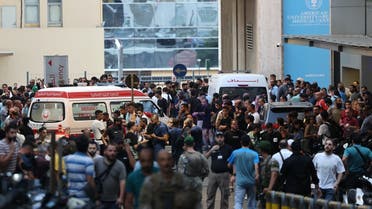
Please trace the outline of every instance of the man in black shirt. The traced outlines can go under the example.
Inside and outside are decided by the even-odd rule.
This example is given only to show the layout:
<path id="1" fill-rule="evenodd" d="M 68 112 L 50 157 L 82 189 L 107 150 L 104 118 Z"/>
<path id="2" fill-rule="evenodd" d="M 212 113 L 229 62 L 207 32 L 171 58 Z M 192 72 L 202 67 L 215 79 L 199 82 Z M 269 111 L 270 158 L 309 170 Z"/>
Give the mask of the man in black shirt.
<path id="1" fill-rule="evenodd" d="M 311 181 L 316 185 L 316 191 L 319 191 L 319 185 L 318 187 L 319 180 L 313 163 L 310 157 L 306 156 L 301 153 L 301 144 L 300 140 L 295 140 L 291 145 L 293 153 L 290 157 L 285 160 L 282 166 L 280 173 L 282 173 L 286 183 L 284 186 L 284 192 L 296 194 L 306 196 L 310 196 L 311 192 Z"/>
<path id="2" fill-rule="evenodd" d="M 123 140 L 124 135 L 124 131 L 122 125 L 122 119 L 118 118 L 116 118 L 115 117 L 113 126 L 107 129 L 106 133 L 108 136 L 111 143 L 113 143 L 117 144 L 121 141 Z"/>
<path id="3" fill-rule="evenodd" d="M 233 149 L 234 150 L 241 148 L 240 139 L 242 136 L 246 134 L 245 132 L 239 129 L 239 125 L 237 120 L 232 120 L 230 125 L 231 129 L 225 132 L 225 142 L 226 144 L 231 146 Z"/>
<path id="4" fill-rule="evenodd" d="M 230 156 L 233 150 L 230 146 L 224 143 L 224 136 L 222 132 L 216 132 L 216 143 L 205 155 L 208 159 L 211 155 L 211 171 L 209 175 L 208 185 L 207 192 L 207 209 L 214 209 L 216 192 L 218 187 L 221 192 L 221 202 L 220 209 L 228 209 L 229 195 L 230 194 L 229 187 L 229 182 L 231 170 L 227 167 L 227 160 Z"/>
<path id="5" fill-rule="evenodd" d="M 262 140 L 264 140 L 270 142 L 271 146 L 271 152 L 268 154 L 272 154 L 271 155 L 278 152 L 279 150 L 279 142 L 282 138 L 280 133 L 278 131 L 274 130 L 273 125 L 272 123 L 267 123 L 266 126 L 266 130 L 262 135 Z"/>

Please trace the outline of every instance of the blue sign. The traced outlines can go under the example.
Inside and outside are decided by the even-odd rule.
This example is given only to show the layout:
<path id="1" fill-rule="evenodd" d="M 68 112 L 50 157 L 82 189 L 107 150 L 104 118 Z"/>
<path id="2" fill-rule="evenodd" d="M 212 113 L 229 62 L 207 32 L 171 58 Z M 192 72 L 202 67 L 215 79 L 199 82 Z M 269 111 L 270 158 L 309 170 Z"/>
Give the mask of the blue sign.
<path id="1" fill-rule="evenodd" d="M 283 0 L 283 34 L 288 35 L 329 35 L 330 31 L 330 12 L 329 0 Z M 302 77 L 305 81 L 316 82 L 322 87 L 328 87 L 331 81 L 331 76 L 330 72 L 331 68 L 331 57 L 330 50 L 316 48 L 289 44 L 284 44 L 284 74 L 290 74 L 294 80 L 295 78 Z"/>
<path id="2" fill-rule="evenodd" d="M 186 75 L 187 71 L 187 69 L 185 65 L 181 64 L 178 64 L 174 66 L 173 70 L 173 74 L 177 77 L 184 77 Z"/>

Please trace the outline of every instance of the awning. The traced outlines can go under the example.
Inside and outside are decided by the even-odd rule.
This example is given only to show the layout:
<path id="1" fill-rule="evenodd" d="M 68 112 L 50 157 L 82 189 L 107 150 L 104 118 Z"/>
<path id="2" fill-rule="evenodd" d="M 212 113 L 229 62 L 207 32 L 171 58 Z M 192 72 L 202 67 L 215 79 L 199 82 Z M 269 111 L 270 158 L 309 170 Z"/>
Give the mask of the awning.
<path id="1" fill-rule="evenodd" d="M 1 50 L 0 51 L 0 57 L 3 56 L 13 56 L 14 54 L 14 52 L 13 51 Z"/>
<path id="2" fill-rule="evenodd" d="M 285 43 L 321 48 L 328 49 L 335 51 L 347 53 L 352 54 L 356 54 L 368 56 L 372 56 L 372 38 L 368 36 L 356 35 L 328 35 L 324 36 L 318 35 L 284 35 L 283 37 Z"/>

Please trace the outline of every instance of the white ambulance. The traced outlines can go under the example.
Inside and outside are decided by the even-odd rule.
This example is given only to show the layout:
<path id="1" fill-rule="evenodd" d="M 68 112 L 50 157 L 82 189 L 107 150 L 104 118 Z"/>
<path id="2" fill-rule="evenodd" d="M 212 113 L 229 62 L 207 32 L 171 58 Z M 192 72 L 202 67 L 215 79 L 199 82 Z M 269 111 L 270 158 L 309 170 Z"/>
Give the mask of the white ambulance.
<path id="1" fill-rule="evenodd" d="M 213 98 L 213 94 L 217 93 L 221 96 L 224 94 L 228 94 L 231 99 L 233 99 L 237 96 L 241 96 L 241 97 L 245 94 L 249 95 L 251 101 L 255 101 L 257 96 L 264 96 L 269 99 L 268 83 L 264 75 L 260 74 L 247 74 L 229 73 L 227 74 L 218 74 L 212 75 L 209 81 L 208 96 L 209 98 Z"/>
<path id="2" fill-rule="evenodd" d="M 131 89 L 112 86 L 88 86 L 86 87 L 68 87 L 48 88 L 39 90 L 32 100 L 28 115 L 30 119 L 29 126 L 35 131 L 44 126 L 50 131 L 58 130 L 59 132 L 69 130 L 71 134 L 80 134 L 84 128 L 90 128 L 95 117 L 95 110 L 101 110 L 108 113 L 111 119 L 114 111 L 119 110 L 122 105 L 131 101 Z M 133 93 L 135 103 L 141 103 L 144 109 L 144 113 L 148 116 L 155 113 L 160 115 L 160 120 L 164 122 L 168 119 L 161 111 L 159 107 L 145 94 L 138 90 L 134 90 Z"/>

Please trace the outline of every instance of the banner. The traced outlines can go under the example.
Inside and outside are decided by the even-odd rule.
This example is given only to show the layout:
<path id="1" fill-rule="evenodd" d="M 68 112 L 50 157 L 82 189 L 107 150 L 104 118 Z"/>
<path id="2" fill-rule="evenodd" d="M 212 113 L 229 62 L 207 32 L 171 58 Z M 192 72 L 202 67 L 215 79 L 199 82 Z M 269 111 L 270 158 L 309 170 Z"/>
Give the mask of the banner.
<path id="1" fill-rule="evenodd" d="M 330 31 L 330 9 L 329 0 L 283 0 L 283 35 L 329 35 Z M 316 82 L 322 87 L 327 87 L 331 82 L 331 54 L 330 50 L 290 44 L 284 44 L 284 74 L 290 74 L 294 80 L 299 77 L 302 77 L 305 81 Z"/>
<path id="2" fill-rule="evenodd" d="M 68 84 L 69 84 L 68 77 L 68 57 L 66 56 L 45 56 L 44 59 L 44 67 L 45 65 L 44 78 L 45 79 L 44 83 L 49 86 L 49 85 L 56 86 L 62 86 Z"/>

